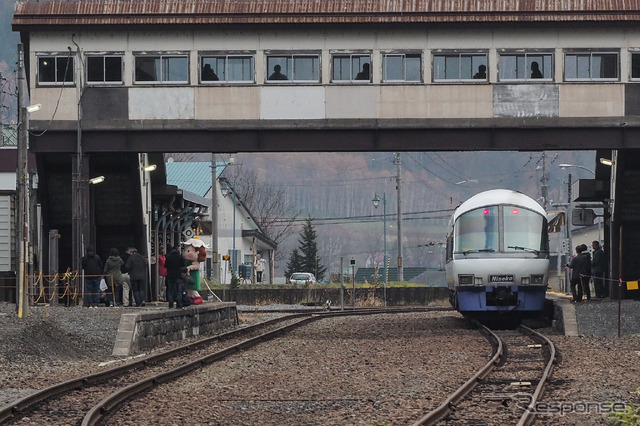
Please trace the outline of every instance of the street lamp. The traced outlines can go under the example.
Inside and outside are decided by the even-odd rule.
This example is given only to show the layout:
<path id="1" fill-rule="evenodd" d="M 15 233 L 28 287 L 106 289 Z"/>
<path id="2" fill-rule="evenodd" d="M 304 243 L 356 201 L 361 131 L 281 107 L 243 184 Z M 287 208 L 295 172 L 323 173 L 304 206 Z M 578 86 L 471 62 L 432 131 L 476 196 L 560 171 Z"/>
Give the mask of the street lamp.
<path id="1" fill-rule="evenodd" d="M 558 165 L 561 169 L 565 169 L 571 167 L 573 167 L 583 169 L 588 171 L 595 176 L 595 172 L 592 170 L 586 167 L 581 165 L 569 164 L 564 163 Z"/>
<path id="2" fill-rule="evenodd" d="M 382 196 L 383 206 L 383 235 L 384 243 L 383 241 L 384 251 L 383 269 L 384 281 L 384 301 L 385 307 L 387 302 L 386 291 L 388 277 L 387 268 L 387 251 L 386 240 L 387 242 L 386 233 L 386 194 L 384 191 Z M 377 209 L 381 200 L 380 196 L 376 193 L 372 200 L 374 208 Z"/>

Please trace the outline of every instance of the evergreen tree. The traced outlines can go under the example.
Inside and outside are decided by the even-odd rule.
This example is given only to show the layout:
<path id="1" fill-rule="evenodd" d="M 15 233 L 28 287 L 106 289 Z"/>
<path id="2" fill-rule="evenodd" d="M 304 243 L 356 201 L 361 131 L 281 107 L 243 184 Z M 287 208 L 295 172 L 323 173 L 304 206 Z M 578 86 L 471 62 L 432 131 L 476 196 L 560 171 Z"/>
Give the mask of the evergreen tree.
<path id="1" fill-rule="evenodd" d="M 321 263 L 318 254 L 317 244 L 316 240 L 317 236 L 312 224 L 313 219 L 309 216 L 305 221 L 301 235 L 300 233 L 299 247 L 301 258 L 301 268 L 298 272 L 308 272 L 314 274 L 317 280 L 321 280 L 324 276 L 326 269 Z"/>
<path id="2" fill-rule="evenodd" d="M 297 272 L 301 272 L 302 262 L 302 258 L 297 248 L 295 248 L 292 252 L 286 266 L 285 277 L 289 278 L 293 273 Z"/>

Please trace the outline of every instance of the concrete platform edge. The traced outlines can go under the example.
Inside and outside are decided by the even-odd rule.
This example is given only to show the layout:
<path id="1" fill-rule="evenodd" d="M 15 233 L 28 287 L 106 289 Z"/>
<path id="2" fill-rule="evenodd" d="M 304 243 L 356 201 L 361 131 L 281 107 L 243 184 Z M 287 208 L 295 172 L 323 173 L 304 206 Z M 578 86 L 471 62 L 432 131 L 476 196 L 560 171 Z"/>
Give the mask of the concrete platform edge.
<path id="1" fill-rule="evenodd" d="M 166 309 L 128 313 L 121 316 L 117 334 L 112 353 L 113 356 L 129 356 L 152 348 L 167 342 L 179 340 L 199 335 L 212 334 L 223 329 L 238 326 L 238 318 L 235 302 L 221 302 L 219 303 L 207 303 L 200 305 L 192 306 L 182 310 L 176 309 Z"/>
<path id="2" fill-rule="evenodd" d="M 568 298 L 551 294 L 547 294 L 547 299 L 551 300 L 553 304 L 553 319 L 552 324 L 553 328 L 561 332 L 566 336 L 579 336 L 575 306 L 571 304 L 570 299 Z"/>

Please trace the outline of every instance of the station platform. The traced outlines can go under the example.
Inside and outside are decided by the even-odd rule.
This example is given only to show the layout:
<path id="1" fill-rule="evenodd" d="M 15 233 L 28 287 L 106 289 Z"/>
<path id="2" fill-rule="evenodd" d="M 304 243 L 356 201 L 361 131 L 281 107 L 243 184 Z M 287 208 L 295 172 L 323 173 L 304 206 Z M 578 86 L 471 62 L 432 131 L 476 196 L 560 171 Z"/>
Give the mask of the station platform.
<path id="1" fill-rule="evenodd" d="M 617 300 L 595 298 L 576 303 L 571 302 L 571 295 L 561 293 L 547 292 L 546 298 L 548 303 L 553 305 L 553 327 L 568 336 L 603 337 L 631 336 L 640 333 L 640 301 L 627 299 Z"/>

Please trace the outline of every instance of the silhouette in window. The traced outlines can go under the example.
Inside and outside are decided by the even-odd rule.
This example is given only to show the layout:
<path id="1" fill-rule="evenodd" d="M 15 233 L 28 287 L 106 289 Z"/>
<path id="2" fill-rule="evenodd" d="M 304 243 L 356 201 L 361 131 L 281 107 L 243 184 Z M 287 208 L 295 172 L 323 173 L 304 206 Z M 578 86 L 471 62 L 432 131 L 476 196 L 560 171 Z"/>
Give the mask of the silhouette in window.
<path id="1" fill-rule="evenodd" d="M 364 63 L 362 67 L 362 71 L 360 72 L 356 75 L 356 80 L 370 80 L 370 74 L 369 67 L 370 69 L 369 63 Z"/>
<path id="2" fill-rule="evenodd" d="M 531 77 L 532 79 L 536 79 L 543 78 L 543 74 L 541 72 L 539 68 L 539 64 L 537 62 L 533 61 L 531 64 Z"/>
<path id="3" fill-rule="evenodd" d="M 279 65 L 275 65 L 274 68 L 274 72 L 270 75 L 268 79 L 271 80 L 288 80 L 288 78 L 285 74 L 281 73 L 281 66 Z"/>
<path id="4" fill-rule="evenodd" d="M 486 67 L 485 65 L 481 65 L 478 67 L 478 71 L 473 77 L 473 79 L 485 79 L 485 81 L 487 77 L 486 72 Z"/>
<path id="5" fill-rule="evenodd" d="M 205 64 L 202 71 L 202 81 L 219 81 L 218 77 L 213 70 L 210 64 Z"/>

